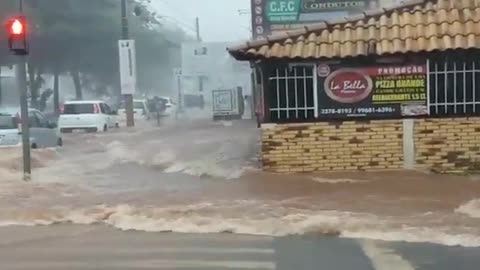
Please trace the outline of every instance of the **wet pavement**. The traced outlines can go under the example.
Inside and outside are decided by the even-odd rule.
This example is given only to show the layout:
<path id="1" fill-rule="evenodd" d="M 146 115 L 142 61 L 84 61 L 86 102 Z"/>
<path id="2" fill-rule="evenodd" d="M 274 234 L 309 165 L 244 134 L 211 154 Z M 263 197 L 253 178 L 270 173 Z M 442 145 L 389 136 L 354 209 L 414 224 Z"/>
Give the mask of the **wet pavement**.
<path id="1" fill-rule="evenodd" d="M 9 270 L 101 269 L 107 270 L 164 269 L 228 269 L 327 270 L 447 270 L 453 269 L 466 270 L 477 270 L 480 262 L 480 250 L 475 248 L 447 247 L 440 245 L 341 239 L 315 235 L 278 237 L 224 234 L 194 234 L 123 232 L 102 226 L 57 225 L 52 228 L 44 227 L 15 227 L 0 229 L 0 253 L 1 269 Z"/>

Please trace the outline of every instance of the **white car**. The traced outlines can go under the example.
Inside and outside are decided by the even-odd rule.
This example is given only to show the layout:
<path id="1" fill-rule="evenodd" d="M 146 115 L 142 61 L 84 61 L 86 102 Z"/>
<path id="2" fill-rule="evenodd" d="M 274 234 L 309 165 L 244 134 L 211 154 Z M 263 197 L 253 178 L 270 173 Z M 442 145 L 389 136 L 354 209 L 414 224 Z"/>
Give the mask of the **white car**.
<path id="1" fill-rule="evenodd" d="M 31 148 L 38 148 L 63 146 L 63 141 L 58 131 L 57 126 L 54 122 L 48 121 L 44 114 L 35 109 L 29 109 L 30 142 Z M 15 108 L 13 109 L 0 109 L 0 146 L 4 147 L 13 146 L 18 146 L 22 144 L 21 132 L 20 127 L 22 119 L 21 116 L 20 109 Z"/>
<path id="2" fill-rule="evenodd" d="M 105 132 L 112 128 L 119 126 L 117 116 L 117 112 L 113 111 L 104 101 L 69 101 L 64 103 L 61 109 L 61 114 L 59 118 L 58 125 L 60 132 L 65 133 L 70 133 L 74 131 L 81 130 L 92 132 Z"/>
<path id="3" fill-rule="evenodd" d="M 134 106 L 134 119 L 135 121 L 142 120 L 148 120 L 152 117 L 151 116 L 146 100 L 134 100 L 133 104 Z M 118 109 L 118 114 L 121 122 L 126 122 L 126 114 L 125 103 L 121 103 L 119 111 Z"/>

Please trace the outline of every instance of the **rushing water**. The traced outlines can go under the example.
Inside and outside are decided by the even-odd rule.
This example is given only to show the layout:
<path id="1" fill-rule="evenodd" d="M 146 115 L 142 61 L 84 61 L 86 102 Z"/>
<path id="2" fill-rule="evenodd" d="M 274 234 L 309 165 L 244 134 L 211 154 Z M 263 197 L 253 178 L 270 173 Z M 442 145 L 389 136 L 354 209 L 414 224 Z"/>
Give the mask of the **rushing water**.
<path id="1" fill-rule="evenodd" d="M 338 235 L 342 237 L 415 242 L 429 242 L 447 245 L 480 246 L 480 182 L 475 177 L 443 176 L 412 172 L 277 175 L 261 172 L 257 161 L 259 132 L 251 122 L 214 123 L 199 120 L 160 128 L 146 127 L 131 131 L 122 130 L 107 134 L 73 134 L 65 138 L 65 148 L 58 150 L 50 149 L 35 151 L 33 155 L 35 168 L 32 183 L 21 183 L 21 153 L 16 148 L 0 149 L 0 226 L 21 225 L 49 225 L 63 223 L 86 224 L 107 224 L 122 230 L 193 232 L 207 233 L 220 232 L 267 235 L 314 234 Z"/>

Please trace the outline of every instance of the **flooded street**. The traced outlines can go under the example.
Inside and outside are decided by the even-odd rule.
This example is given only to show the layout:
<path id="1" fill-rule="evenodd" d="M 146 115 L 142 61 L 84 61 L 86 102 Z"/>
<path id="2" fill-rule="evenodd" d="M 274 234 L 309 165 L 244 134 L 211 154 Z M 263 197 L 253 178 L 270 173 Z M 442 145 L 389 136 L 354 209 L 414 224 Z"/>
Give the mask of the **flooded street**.
<path id="1" fill-rule="evenodd" d="M 474 177 L 432 175 L 413 172 L 405 172 L 279 175 L 260 172 L 258 158 L 258 131 L 252 122 L 215 123 L 198 120 L 192 122 L 155 128 L 147 126 L 134 131 L 120 130 L 103 134 L 75 134 L 65 137 L 65 148 L 58 150 L 40 150 L 34 153 L 35 168 L 32 183 L 19 182 L 19 156 L 11 155 L 12 159 L 3 158 L 3 172 L 0 217 L 0 225 L 14 224 L 23 225 L 70 223 L 81 224 L 104 223 L 123 230 L 191 232 L 226 232 L 267 235 L 283 235 L 313 233 L 324 233 L 348 237 L 435 243 L 449 245 L 480 246 L 480 201 L 480 182 Z"/>
<path id="2" fill-rule="evenodd" d="M 135 130 L 120 129 L 106 134 L 72 134 L 65 137 L 65 147 L 56 151 L 47 149 L 34 151 L 34 175 L 31 183 L 21 182 L 20 153 L 15 149 L 2 149 L 0 193 L 0 223 L 3 235 L 23 229 L 34 235 L 37 231 L 22 226 L 47 225 L 42 231 L 70 230 L 68 224 L 87 226 L 80 229 L 97 231 L 99 227 L 111 234 L 120 234 L 114 230 L 149 232 L 206 233 L 230 233 L 279 239 L 296 235 L 300 238 L 320 239 L 325 235 L 363 241 L 389 241 L 392 245 L 401 241 L 428 245 L 474 247 L 480 247 L 480 181 L 476 177 L 435 175 L 416 172 L 402 172 L 280 175 L 260 172 L 258 159 L 259 131 L 253 123 L 245 121 L 218 123 L 199 120 L 181 124 L 169 125 L 158 128 L 146 126 Z M 262 269 L 273 269 L 269 266 Z"/>

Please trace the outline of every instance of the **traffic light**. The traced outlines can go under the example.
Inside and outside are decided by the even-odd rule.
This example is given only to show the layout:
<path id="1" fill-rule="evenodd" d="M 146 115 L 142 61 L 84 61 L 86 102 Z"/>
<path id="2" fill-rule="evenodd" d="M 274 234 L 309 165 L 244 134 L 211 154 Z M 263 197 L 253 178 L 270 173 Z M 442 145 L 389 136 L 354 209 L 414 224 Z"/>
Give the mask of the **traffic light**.
<path id="1" fill-rule="evenodd" d="M 27 29 L 26 20 L 24 16 L 18 16 L 10 19 L 7 25 L 8 41 L 9 48 L 12 53 L 16 55 L 28 55 Z"/>

